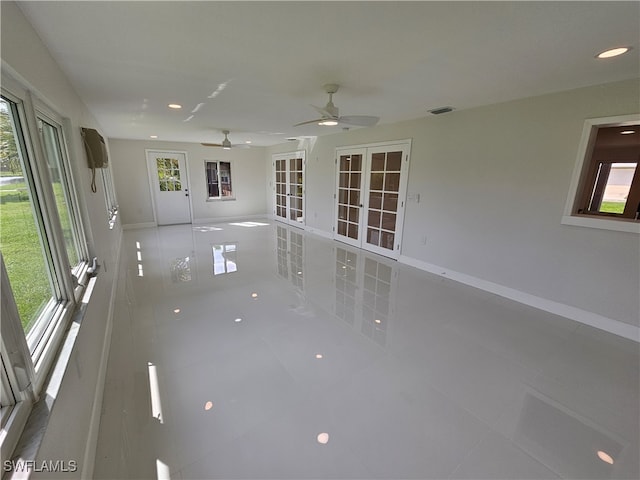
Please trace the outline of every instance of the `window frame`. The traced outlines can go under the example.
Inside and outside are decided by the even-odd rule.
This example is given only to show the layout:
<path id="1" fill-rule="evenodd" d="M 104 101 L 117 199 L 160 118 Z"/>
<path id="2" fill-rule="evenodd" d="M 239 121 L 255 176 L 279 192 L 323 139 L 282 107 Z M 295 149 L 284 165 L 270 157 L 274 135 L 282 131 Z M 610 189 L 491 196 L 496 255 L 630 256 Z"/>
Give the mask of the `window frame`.
<path id="1" fill-rule="evenodd" d="M 0 92 L 11 108 L 10 114 L 14 123 L 14 135 L 20 151 L 25 182 L 29 189 L 36 228 L 43 244 L 43 257 L 48 273 L 55 287 L 47 304 L 28 333 L 24 332 L 1 252 L 2 287 L 0 293 L 2 297 L 1 348 L 2 387 L 11 389 L 12 396 L 3 396 L 1 405 L 3 429 L 6 433 L 2 441 L 2 454 L 11 453 L 21 433 L 33 403 L 38 397 L 49 375 L 70 322 L 84 292 L 89 251 L 78 193 L 74 179 L 73 163 L 78 161 L 71 157 L 67 142 L 72 132 L 71 120 L 60 116 L 18 80 L 3 72 Z M 71 270 L 49 168 L 49 163 L 39 130 L 39 118 L 56 128 L 60 162 L 60 174 L 64 179 L 65 196 L 73 212 L 71 220 L 74 235 L 78 240 L 78 254 L 81 259 L 76 269 Z"/>
<path id="2" fill-rule="evenodd" d="M 207 194 L 207 202 L 212 201 L 226 201 L 235 200 L 236 196 L 233 185 L 232 161 L 216 160 L 208 160 L 204 159 L 205 173 L 205 190 Z M 217 196 L 209 196 L 209 164 L 216 164 L 216 172 L 218 188 L 220 194 Z M 226 196 L 222 195 L 222 185 L 223 185 L 220 165 L 224 163 L 229 165 L 229 182 L 231 195 Z"/>
<path id="3" fill-rule="evenodd" d="M 46 189 L 38 186 L 50 184 L 46 179 L 48 172 L 43 172 L 36 155 L 36 151 L 39 145 L 38 135 L 31 134 L 34 130 L 27 112 L 31 110 L 28 92 L 21 98 L 8 92 L 3 88 L 1 93 L 3 99 L 10 103 L 10 111 L 16 144 L 19 153 L 26 184 L 29 190 L 31 208 L 41 245 L 43 257 L 49 280 L 51 292 L 51 296 L 38 316 L 34 324 L 25 335 L 34 364 L 38 362 L 46 342 L 46 334 L 49 326 L 57 324 L 59 313 L 56 307 L 69 293 L 64 281 L 60 282 L 61 262 L 56 260 L 56 253 L 58 245 L 52 239 L 55 235 L 52 226 L 52 216 L 57 219 L 57 208 L 52 212 L 50 206 L 55 204 L 48 204 Z M 16 321 L 21 325 L 19 316 Z M 66 259 L 66 250 L 64 254 Z M 39 157 L 44 160 L 43 156 Z"/>
<path id="4" fill-rule="evenodd" d="M 583 208 L 587 190 L 591 190 L 593 186 L 589 180 L 590 174 L 593 170 L 592 164 L 596 161 L 592 159 L 598 129 L 608 127 L 640 125 L 640 114 L 629 114 L 616 116 L 593 118 L 585 120 L 576 160 L 563 215 L 560 223 L 567 225 L 616 231 L 640 234 L 640 221 L 629 218 L 622 218 L 616 215 L 600 213 L 596 214 L 578 211 Z M 640 169 L 640 165 L 636 168 Z"/>
<path id="5" fill-rule="evenodd" d="M 65 195 L 72 225 L 74 238 L 78 251 L 79 261 L 78 265 L 72 266 L 72 274 L 76 277 L 78 284 L 86 284 L 87 272 L 89 265 L 89 254 L 86 236 L 82 218 L 81 203 L 77 194 L 78 190 L 71 169 L 71 156 L 67 141 L 67 133 L 70 127 L 70 121 L 61 117 L 47 107 L 43 103 L 35 99 L 36 121 L 45 121 L 57 131 L 60 153 L 60 174 L 65 187 Z M 80 298 L 83 290 L 74 285 L 74 295 L 77 302 Z M 42 151 L 45 155 L 44 159 L 46 163 L 46 152 Z"/>

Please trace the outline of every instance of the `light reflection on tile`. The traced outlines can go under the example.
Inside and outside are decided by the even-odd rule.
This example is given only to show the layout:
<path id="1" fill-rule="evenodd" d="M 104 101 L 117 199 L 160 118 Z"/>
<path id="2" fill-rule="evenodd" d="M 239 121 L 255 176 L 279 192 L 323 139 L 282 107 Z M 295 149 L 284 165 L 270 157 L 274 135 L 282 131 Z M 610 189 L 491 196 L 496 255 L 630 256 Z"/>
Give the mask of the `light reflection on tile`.
<path id="1" fill-rule="evenodd" d="M 535 310 L 277 222 L 255 220 L 197 226 L 187 225 L 125 231 L 113 330 L 94 478 L 152 478 L 169 473 L 172 478 L 638 478 L 639 359 L 638 344 Z M 162 424 L 151 415 L 150 387 L 161 401 Z M 144 277 L 136 255 L 143 245 Z"/>
<path id="2" fill-rule="evenodd" d="M 237 245 L 234 243 L 227 243 L 225 244 L 212 246 L 213 268 L 213 276 L 231 273 L 238 271 L 237 258 Z"/>
<path id="3" fill-rule="evenodd" d="M 173 283 L 186 282 L 191 281 L 191 276 L 190 257 L 185 257 L 183 258 L 178 258 L 171 261 L 170 265 L 171 279 Z"/>

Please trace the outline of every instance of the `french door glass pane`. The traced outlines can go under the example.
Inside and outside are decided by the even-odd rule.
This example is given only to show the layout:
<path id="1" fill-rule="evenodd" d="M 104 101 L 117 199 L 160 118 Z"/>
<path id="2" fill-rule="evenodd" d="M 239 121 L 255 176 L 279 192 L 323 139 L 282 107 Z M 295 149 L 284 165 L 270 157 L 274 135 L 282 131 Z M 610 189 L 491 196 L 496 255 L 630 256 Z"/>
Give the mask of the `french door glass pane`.
<path id="1" fill-rule="evenodd" d="M 35 324 L 44 308 L 54 297 L 53 286 L 48 265 L 48 256 L 44 247 L 43 234 L 36 214 L 37 207 L 25 170 L 26 160 L 23 156 L 23 144 L 20 140 L 21 131 L 15 105 L 3 98 L 0 102 L 0 131 L 1 141 L 0 164 L 1 171 L 0 182 L 0 246 L 24 331 L 28 333 Z"/>
<path id="2" fill-rule="evenodd" d="M 66 249 L 71 268 L 77 267 L 81 260 L 74 225 L 74 218 L 70 206 L 70 202 L 68 196 L 68 188 L 64 177 L 62 145 L 58 129 L 46 122 L 41 120 L 40 122 L 42 139 L 47 160 L 54 194 L 64 236 L 65 244 Z"/>

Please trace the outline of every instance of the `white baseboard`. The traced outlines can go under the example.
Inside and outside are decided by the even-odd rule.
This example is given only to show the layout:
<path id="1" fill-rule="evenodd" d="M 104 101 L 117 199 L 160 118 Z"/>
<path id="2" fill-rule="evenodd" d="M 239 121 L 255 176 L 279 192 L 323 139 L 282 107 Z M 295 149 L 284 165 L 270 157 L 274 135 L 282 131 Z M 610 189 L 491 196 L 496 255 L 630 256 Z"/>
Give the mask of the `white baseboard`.
<path id="1" fill-rule="evenodd" d="M 261 214 L 246 215 L 230 216 L 213 217 L 201 218 L 194 218 L 192 223 L 194 224 L 217 223 L 233 221 L 249 221 L 259 219 L 265 219 L 269 218 L 269 214 Z"/>
<path id="2" fill-rule="evenodd" d="M 401 255 L 397 261 L 437 275 L 510 299 L 526 305 L 582 323 L 640 343 L 640 327 L 635 326 L 575 307 L 540 297 L 469 275 L 451 270 L 406 256 Z"/>
<path id="3" fill-rule="evenodd" d="M 91 414 L 87 441 L 85 449 L 81 478 L 93 478 L 93 474 L 94 468 L 103 402 L 104 392 L 110 350 L 114 316 L 115 302 L 118 286 L 120 267 L 120 258 L 122 246 L 122 235 L 119 240 L 116 255 L 113 281 L 109 303 L 109 309 L 108 311 L 99 367 Z"/>
<path id="4" fill-rule="evenodd" d="M 145 223 L 127 224 L 123 224 L 122 227 L 123 230 L 127 230 L 143 228 L 150 228 L 155 227 L 158 225 L 154 222 L 143 222 Z"/>

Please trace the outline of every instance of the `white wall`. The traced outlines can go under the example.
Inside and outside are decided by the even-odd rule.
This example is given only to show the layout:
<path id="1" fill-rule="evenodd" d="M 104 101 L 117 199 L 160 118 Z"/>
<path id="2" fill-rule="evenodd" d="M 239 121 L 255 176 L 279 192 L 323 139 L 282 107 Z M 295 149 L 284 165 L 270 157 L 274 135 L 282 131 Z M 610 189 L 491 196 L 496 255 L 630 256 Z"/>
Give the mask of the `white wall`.
<path id="1" fill-rule="evenodd" d="M 145 149 L 164 150 L 172 150 L 186 152 L 192 205 L 192 214 L 194 223 L 208 222 L 217 219 L 266 214 L 265 192 L 267 187 L 267 179 L 264 174 L 265 149 L 260 147 L 245 149 L 237 149 L 227 150 L 190 143 L 110 139 L 109 144 L 114 173 L 114 180 L 120 207 L 122 223 L 126 226 L 154 224 L 154 217 L 147 168 Z M 232 185 L 236 200 L 215 201 L 207 201 L 206 178 L 204 164 L 205 160 L 218 160 L 231 162 Z"/>
<path id="2" fill-rule="evenodd" d="M 404 225 L 402 255 L 411 262 L 434 265 L 634 326 L 640 326 L 640 314 L 638 301 L 640 242 L 637 234 L 562 225 L 561 221 L 584 122 L 588 118 L 635 113 L 639 111 L 638 80 L 633 80 L 526 99 L 385 126 L 320 137 L 304 145 L 279 145 L 268 150 L 268 165 L 271 154 L 294 150 L 301 146 L 307 148 L 306 190 L 307 227 L 330 233 L 333 225 L 334 153 L 335 147 L 412 138 L 412 147 L 408 193 L 420 193 L 420 203 L 407 203 Z M 422 236 L 427 238 L 426 246 L 419 243 Z M 269 195 L 269 212 L 274 203 Z"/>
<path id="3" fill-rule="evenodd" d="M 101 128 L 80 100 L 40 39 L 14 3 L 2 2 L 1 31 L 3 73 L 11 72 L 62 116 L 71 119 L 72 131 L 68 139 L 73 171 L 79 190 L 78 195 L 83 208 L 84 223 L 89 228 L 91 253 L 97 256 L 102 267 L 69 361 L 69 367 L 65 372 L 59 394 L 52 408 L 48 425 L 36 461 L 57 459 L 64 460 L 77 460 L 79 468 L 77 472 L 64 474 L 65 477 L 79 478 L 81 471 L 90 465 L 84 464 L 85 450 L 93 445 L 97 431 L 90 429 L 96 426 L 94 404 L 95 394 L 101 387 L 99 372 L 102 365 L 102 354 L 105 337 L 109 335 L 108 320 L 121 231 L 118 223 L 112 231 L 108 226 L 105 200 L 101 182 L 97 182 L 98 192 L 92 193 L 89 186 L 90 178 L 79 133 L 81 126 Z M 101 410 L 97 404 L 98 415 Z"/>

